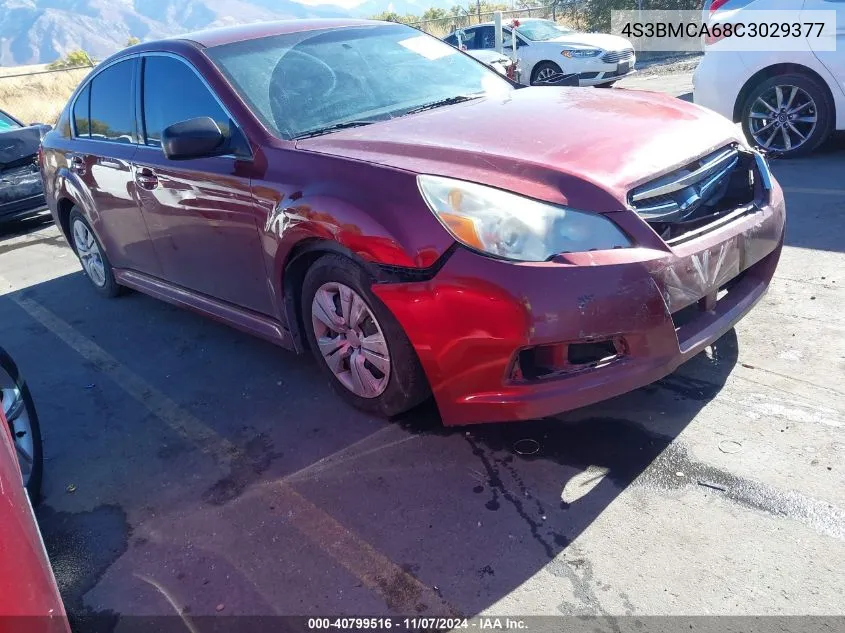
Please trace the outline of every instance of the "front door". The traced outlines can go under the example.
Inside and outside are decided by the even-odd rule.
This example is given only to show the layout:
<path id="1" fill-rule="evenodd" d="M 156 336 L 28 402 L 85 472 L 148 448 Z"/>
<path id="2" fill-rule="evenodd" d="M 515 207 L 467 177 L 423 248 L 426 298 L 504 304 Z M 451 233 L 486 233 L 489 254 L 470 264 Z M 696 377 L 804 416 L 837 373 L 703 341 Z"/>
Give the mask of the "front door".
<path id="1" fill-rule="evenodd" d="M 161 147 L 161 131 L 172 124 L 200 116 L 212 117 L 226 135 L 240 134 L 231 118 L 187 60 L 171 55 L 151 54 L 142 58 L 141 141 L 132 162 L 140 202 L 162 269 L 164 279 L 179 286 L 268 315 L 273 313 L 258 229 L 260 211 L 251 194 L 247 156 L 226 156 L 176 161 L 166 159 Z"/>

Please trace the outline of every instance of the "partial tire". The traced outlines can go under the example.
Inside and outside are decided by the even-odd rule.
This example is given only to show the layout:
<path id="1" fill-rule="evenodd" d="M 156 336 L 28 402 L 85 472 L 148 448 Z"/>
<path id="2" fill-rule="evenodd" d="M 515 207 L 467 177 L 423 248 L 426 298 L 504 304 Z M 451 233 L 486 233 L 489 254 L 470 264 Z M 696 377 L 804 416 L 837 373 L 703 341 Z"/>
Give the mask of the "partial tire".
<path id="1" fill-rule="evenodd" d="M 96 291 L 106 297 L 116 297 L 124 290 L 115 280 L 112 267 L 102 247 L 93 230 L 79 210 L 75 206 L 71 211 L 69 218 L 70 234 L 70 242 L 79 259 L 85 273 Z"/>
<path id="2" fill-rule="evenodd" d="M 22 480 L 34 507 L 39 502 L 43 473 L 43 450 L 40 426 L 32 397 L 26 384 L 19 375 L 17 367 L 10 357 L 0 348 L 0 405 L 12 436 L 15 450 L 21 470 Z"/>
<path id="3" fill-rule="evenodd" d="M 538 64 L 535 67 L 532 74 L 531 83 L 533 85 L 538 81 L 545 80 L 557 74 L 562 74 L 562 69 L 556 63 L 545 61 Z"/>
<path id="4" fill-rule="evenodd" d="M 370 290 L 373 281 L 365 270 L 351 260 L 340 255 L 327 254 L 316 261 L 307 272 L 303 284 L 301 299 L 302 321 L 309 345 L 318 363 L 336 391 L 356 408 L 389 417 L 405 412 L 424 401 L 429 395 L 429 387 L 415 351 L 400 325 L 386 307 Z"/>
<path id="5" fill-rule="evenodd" d="M 832 132 L 833 112 L 826 89 L 813 79 L 799 74 L 787 74 L 768 78 L 755 86 L 749 93 L 742 107 L 741 120 L 743 130 L 749 141 L 756 146 L 784 157 L 796 157 L 808 154 L 816 149 Z"/>
<path id="6" fill-rule="evenodd" d="M 594 86 L 597 88 L 611 88 L 617 82 L 615 81 L 612 81 L 605 83 Z"/>

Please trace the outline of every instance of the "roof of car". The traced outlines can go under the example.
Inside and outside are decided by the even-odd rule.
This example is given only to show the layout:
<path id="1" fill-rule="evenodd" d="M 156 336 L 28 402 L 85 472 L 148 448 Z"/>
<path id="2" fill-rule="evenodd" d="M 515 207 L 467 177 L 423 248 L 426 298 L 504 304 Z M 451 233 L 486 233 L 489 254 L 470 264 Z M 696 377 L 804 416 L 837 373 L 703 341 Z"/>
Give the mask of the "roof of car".
<path id="1" fill-rule="evenodd" d="M 321 29 L 329 29 L 359 26 L 374 26 L 388 24 L 380 21 L 340 18 L 322 18 L 320 19 L 303 19 L 262 22 L 211 29 L 173 36 L 170 40 L 187 40 L 205 47 L 210 47 L 264 37 Z"/>

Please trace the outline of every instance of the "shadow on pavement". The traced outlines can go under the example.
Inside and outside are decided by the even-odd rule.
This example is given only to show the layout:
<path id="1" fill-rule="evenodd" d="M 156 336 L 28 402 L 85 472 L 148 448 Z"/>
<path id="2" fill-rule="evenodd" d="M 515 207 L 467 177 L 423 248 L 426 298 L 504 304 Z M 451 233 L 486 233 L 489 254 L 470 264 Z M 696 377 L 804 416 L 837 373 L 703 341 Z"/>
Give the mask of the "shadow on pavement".
<path id="1" fill-rule="evenodd" d="M 635 482 L 672 487 L 685 454 L 668 450 L 678 435 L 720 390 L 738 359 L 734 330 L 666 379 L 622 397 L 553 418 L 523 423 L 443 429 L 434 406 L 428 403 L 390 423 L 351 410 L 330 391 L 313 362 L 203 318 L 136 293 L 111 301 L 98 298 L 78 272 L 0 298 L 0 339 L 15 357 L 33 392 L 45 435 L 45 484 L 39 518 L 67 608 L 73 615 L 174 612 L 140 577 L 145 574 L 177 590 L 180 601 L 195 613 L 214 612 L 217 602 L 226 602 L 227 613 L 288 614 L 415 613 L 421 602 L 407 586 L 406 573 L 436 593 L 455 611 L 469 616 L 493 605 L 542 571 L 570 579 L 581 606 L 562 600 L 557 610 L 566 614 L 598 603 L 588 579 L 590 564 L 572 544 L 622 492 Z M 113 369 L 82 358 L 19 306 L 20 298 L 34 300 L 218 435 L 244 451 L 243 468 L 222 473 L 218 463 L 132 398 L 110 378 Z M 391 562 L 402 577 L 378 579 L 375 595 L 343 563 L 343 554 L 312 535 L 310 545 L 285 521 L 288 511 L 266 490 L 280 480 Z M 349 455 L 317 469 L 309 466 L 341 451 Z M 386 437 L 363 449 L 355 448 L 378 432 Z"/>

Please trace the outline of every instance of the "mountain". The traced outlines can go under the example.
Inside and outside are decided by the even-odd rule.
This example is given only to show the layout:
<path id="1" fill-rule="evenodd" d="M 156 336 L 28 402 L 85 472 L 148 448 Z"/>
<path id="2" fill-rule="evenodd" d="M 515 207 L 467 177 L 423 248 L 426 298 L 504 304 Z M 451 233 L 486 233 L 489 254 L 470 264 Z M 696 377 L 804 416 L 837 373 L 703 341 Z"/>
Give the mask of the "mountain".
<path id="1" fill-rule="evenodd" d="M 51 62 L 76 49 L 83 49 L 95 58 L 102 58 L 125 46 L 127 39 L 132 36 L 146 40 L 218 26 L 259 21 L 315 17 L 365 17 L 390 9 L 401 14 L 410 13 L 420 14 L 430 6 L 451 7 L 453 0 L 345 0 L 347 8 L 329 4 L 312 4 L 315 0 L 306 0 L 309 4 L 287 0 L 0 0 L 0 66 Z"/>

